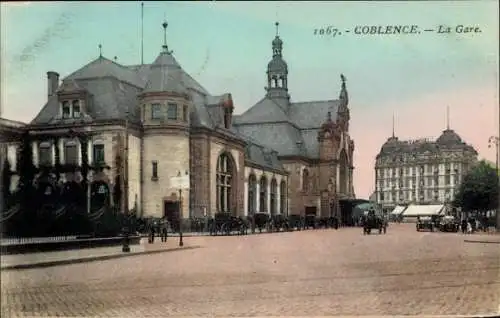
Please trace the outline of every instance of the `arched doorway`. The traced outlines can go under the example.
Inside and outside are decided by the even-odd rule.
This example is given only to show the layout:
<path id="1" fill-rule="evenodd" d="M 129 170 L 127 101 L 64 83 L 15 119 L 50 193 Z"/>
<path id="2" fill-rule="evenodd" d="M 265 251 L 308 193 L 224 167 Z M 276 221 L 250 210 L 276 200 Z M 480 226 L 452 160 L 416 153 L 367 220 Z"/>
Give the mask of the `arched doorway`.
<path id="1" fill-rule="evenodd" d="M 339 186 L 338 188 L 340 193 L 345 194 L 347 194 L 348 186 L 348 180 L 349 176 L 348 167 L 349 163 L 348 162 L 348 158 L 345 149 L 343 149 L 340 154 L 339 159 Z"/>
<path id="2" fill-rule="evenodd" d="M 275 178 L 272 178 L 271 182 L 270 197 L 270 211 L 271 215 L 273 215 L 277 214 L 277 182 Z"/>
<path id="3" fill-rule="evenodd" d="M 267 197 L 268 193 L 267 188 L 268 182 L 266 176 L 263 175 L 260 180 L 260 184 L 259 185 L 260 189 L 259 198 L 259 212 L 268 212 L 267 205 Z"/>
<path id="4" fill-rule="evenodd" d="M 108 184 L 104 181 L 100 180 L 92 181 L 90 190 L 91 194 L 90 200 L 91 204 L 91 211 L 99 210 L 104 207 L 108 207 L 110 204 L 110 192 Z"/>
<path id="5" fill-rule="evenodd" d="M 216 192 L 217 212 L 222 213 L 231 213 L 235 214 L 237 212 L 232 210 L 234 207 L 234 199 L 235 191 L 234 187 L 235 177 L 235 167 L 233 159 L 230 154 L 224 153 L 219 156 L 217 163 L 216 176 Z"/>
<path id="6" fill-rule="evenodd" d="M 248 178 L 248 201 L 247 214 L 249 215 L 253 215 L 256 211 L 256 207 L 257 203 L 256 200 L 257 182 L 256 177 L 252 172 Z"/>

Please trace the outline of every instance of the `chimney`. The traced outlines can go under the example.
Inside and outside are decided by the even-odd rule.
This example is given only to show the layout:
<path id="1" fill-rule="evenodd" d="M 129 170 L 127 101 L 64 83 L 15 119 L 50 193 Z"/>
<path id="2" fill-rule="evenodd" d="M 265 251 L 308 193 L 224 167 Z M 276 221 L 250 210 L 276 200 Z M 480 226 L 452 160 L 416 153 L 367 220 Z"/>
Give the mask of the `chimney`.
<path id="1" fill-rule="evenodd" d="M 49 71 L 48 73 L 47 71 L 48 85 L 48 98 L 49 98 L 55 94 L 58 88 L 59 84 L 59 75 L 58 73 L 53 71 Z"/>

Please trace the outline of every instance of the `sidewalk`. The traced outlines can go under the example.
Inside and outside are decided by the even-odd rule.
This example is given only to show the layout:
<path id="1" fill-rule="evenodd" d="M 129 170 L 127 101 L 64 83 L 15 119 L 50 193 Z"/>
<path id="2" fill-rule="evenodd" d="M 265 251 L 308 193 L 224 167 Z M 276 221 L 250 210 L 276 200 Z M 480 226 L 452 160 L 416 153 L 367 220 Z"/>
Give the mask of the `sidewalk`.
<path id="1" fill-rule="evenodd" d="M 129 254 L 122 252 L 122 247 L 118 246 L 95 248 L 61 251 L 38 253 L 7 255 L 1 255 L 1 270 L 13 270 L 48 267 L 55 266 L 106 260 L 142 255 L 176 251 L 199 248 L 200 246 L 186 244 L 182 247 L 178 247 L 178 240 L 171 240 L 166 243 L 156 242 L 153 244 L 147 244 L 147 239 L 142 239 L 140 245 L 131 245 Z"/>
<path id="2" fill-rule="evenodd" d="M 465 239 L 464 238 L 464 242 L 469 243 L 477 243 L 496 244 L 500 244 L 500 232 L 499 232 L 495 229 L 488 229 L 488 231 L 486 232 L 477 232 L 470 234 L 468 234 L 464 235 Z"/>

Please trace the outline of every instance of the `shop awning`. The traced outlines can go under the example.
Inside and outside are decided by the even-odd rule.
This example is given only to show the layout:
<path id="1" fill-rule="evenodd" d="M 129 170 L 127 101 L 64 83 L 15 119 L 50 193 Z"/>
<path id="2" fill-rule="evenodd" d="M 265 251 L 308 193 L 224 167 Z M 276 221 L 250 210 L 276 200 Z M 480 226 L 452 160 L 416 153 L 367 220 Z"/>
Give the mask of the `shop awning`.
<path id="1" fill-rule="evenodd" d="M 444 213 L 444 205 L 411 205 L 406 208 L 402 214 L 403 216 L 408 217 L 427 216 L 440 215 Z"/>
<path id="2" fill-rule="evenodd" d="M 407 208 L 404 206 L 396 206 L 390 214 L 393 215 L 399 215 Z"/>

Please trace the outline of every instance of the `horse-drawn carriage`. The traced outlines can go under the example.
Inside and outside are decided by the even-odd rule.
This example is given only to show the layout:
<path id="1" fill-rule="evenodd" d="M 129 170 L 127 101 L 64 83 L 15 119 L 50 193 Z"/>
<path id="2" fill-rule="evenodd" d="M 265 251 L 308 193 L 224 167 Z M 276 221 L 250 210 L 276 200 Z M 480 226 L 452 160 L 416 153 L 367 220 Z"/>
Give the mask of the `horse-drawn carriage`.
<path id="1" fill-rule="evenodd" d="M 439 224 L 439 230 L 442 232 L 458 232 L 460 227 L 460 225 L 457 219 L 453 216 L 443 216 L 440 221 Z"/>
<path id="2" fill-rule="evenodd" d="M 274 215 L 270 216 L 270 227 L 270 231 L 274 232 L 287 231 L 290 229 L 288 220 L 285 216 L 281 214 L 276 214 L 278 215 Z"/>
<path id="3" fill-rule="evenodd" d="M 224 235 L 230 235 L 235 232 L 239 235 L 247 234 L 248 228 L 248 224 L 245 220 L 240 217 L 236 217 L 229 213 L 216 213 L 213 218 L 209 220 L 209 229 L 210 235 L 215 235 L 219 234 Z"/>
<path id="4" fill-rule="evenodd" d="M 432 233 L 436 227 L 436 219 L 430 216 L 420 216 L 417 218 L 416 229 L 417 231 L 428 230 L 430 230 Z"/>
<path id="5" fill-rule="evenodd" d="M 374 210 L 369 210 L 366 214 L 362 216 L 363 233 L 364 235 L 368 235 L 370 234 L 372 229 L 378 230 L 379 235 L 380 234 L 386 234 L 388 223 L 387 225 L 387 220 L 381 215 L 377 215 Z"/>

